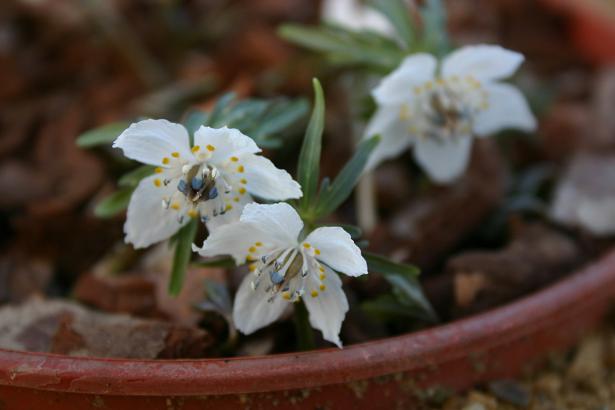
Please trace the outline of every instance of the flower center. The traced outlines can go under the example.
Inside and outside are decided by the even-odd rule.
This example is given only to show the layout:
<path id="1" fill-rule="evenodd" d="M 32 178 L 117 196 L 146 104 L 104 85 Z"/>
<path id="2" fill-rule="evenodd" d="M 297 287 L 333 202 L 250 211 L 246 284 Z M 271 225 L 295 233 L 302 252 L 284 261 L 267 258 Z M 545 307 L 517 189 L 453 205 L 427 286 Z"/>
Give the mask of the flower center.
<path id="1" fill-rule="evenodd" d="M 413 89 L 414 96 L 411 103 L 402 105 L 399 114 L 400 119 L 406 122 L 409 133 L 420 138 L 431 138 L 439 141 L 443 141 L 461 136 L 467 136 L 472 133 L 475 115 L 488 108 L 488 95 L 479 81 L 470 76 L 463 78 L 453 76 L 448 78 L 439 78 L 434 81 L 429 81 Z"/>
<path id="2" fill-rule="evenodd" d="M 315 274 L 321 284 L 315 289 L 309 289 L 311 297 L 317 297 L 319 292 L 327 289 L 322 282 L 325 278 L 324 269 L 315 257 L 316 253 L 308 247 L 302 246 L 274 250 L 260 257 L 256 256 L 262 243 L 257 241 L 249 250 L 250 271 L 254 274 L 255 278 L 252 282 L 252 287 L 254 291 L 260 286 L 266 286 L 265 292 L 271 294 L 267 302 L 272 302 L 278 294 L 290 302 L 297 302 L 305 293 L 306 279 L 309 274 Z"/>

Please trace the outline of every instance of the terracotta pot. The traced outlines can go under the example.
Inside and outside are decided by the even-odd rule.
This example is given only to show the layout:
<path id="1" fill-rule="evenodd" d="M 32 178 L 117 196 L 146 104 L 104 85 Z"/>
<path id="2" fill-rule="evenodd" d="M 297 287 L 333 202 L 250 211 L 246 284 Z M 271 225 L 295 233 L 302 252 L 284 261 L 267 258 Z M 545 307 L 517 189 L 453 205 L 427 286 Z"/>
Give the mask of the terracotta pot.
<path id="1" fill-rule="evenodd" d="M 439 389 L 460 390 L 479 382 L 514 376 L 531 364 L 537 363 L 551 352 L 567 348 L 601 322 L 615 296 L 615 251 L 604 259 L 544 290 L 504 307 L 470 318 L 416 333 L 337 349 L 249 358 L 161 361 L 80 358 L 0 350 L 0 410 L 23 409 L 131 409 L 165 410 L 216 409 L 288 409 L 292 408 L 325 409 L 406 409 L 429 392 Z"/>
<path id="2" fill-rule="evenodd" d="M 615 5 L 609 3 L 605 0 L 544 0 L 542 1 L 570 16 L 571 22 L 570 28 L 572 37 L 576 44 L 580 52 L 593 62 L 600 64 L 604 63 L 615 62 Z"/>

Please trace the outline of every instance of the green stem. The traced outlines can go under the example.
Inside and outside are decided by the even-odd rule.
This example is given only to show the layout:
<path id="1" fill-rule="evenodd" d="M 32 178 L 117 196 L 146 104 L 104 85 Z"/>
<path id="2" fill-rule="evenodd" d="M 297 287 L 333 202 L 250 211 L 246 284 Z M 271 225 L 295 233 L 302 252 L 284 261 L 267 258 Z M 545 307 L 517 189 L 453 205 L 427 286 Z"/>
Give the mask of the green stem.
<path id="1" fill-rule="evenodd" d="M 295 304 L 294 320 L 296 337 L 297 337 L 297 347 L 299 351 L 311 350 L 315 348 L 315 345 L 313 331 L 309 322 L 308 312 L 303 301 L 301 300 Z"/>

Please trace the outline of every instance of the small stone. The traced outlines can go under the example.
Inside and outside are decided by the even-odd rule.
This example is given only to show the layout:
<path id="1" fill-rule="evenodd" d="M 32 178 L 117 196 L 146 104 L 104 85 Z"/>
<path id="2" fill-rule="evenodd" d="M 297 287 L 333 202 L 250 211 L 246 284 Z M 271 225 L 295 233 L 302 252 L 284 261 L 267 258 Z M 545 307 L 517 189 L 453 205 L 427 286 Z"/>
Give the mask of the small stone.
<path id="1" fill-rule="evenodd" d="M 554 373 L 548 373 L 541 376 L 537 380 L 534 384 L 536 391 L 544 393 L 552 397 L 557 396 L 561 390 L 562 386 L 562 380 L 560 376 Z"/>
<path id="2" fill-rule="evenodd" d="M 530 394 L 526 388 L 513 380 L 501 380 L 488 383 L 489 391 L 496 397 L 501 400 L 524 408 L 528 406 L 530 402 Z"/>

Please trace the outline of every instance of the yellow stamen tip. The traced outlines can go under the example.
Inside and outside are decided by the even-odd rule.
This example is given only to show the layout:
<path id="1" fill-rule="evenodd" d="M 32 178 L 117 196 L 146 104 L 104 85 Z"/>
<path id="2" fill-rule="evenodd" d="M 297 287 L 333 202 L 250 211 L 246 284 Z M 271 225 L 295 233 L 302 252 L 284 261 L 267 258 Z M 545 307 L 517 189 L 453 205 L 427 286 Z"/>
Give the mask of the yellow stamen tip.
<path id="1" fill-rule="evenodd" d="M 244 194 L 246 193 L 246 189 L 242 187 L 239 189 L 239 193 L 243 195 Z"/>
<path id="2" fill-rule="evenodd" d="M 247 184 L 247 180 L 244 178 L 243 177 L 240 181 L 241 184 Z"/>
<path id="3" fill-rule="evenodd" d="M 255 252 L 256 251 L 256 247 L 252 246 L 248 249 L 250 253 L 251 252 Z"/>
<path id="4" fill-rule="evenodd" d="M 248 269 L 249 269 L 250 272 L 254 272 L 256 269 L 256 265 L 254 264 L 250 264 Z"/>
<path id="5" fill-rule="evenodd" d="M 317 255 L 320 255 L 321 253 L 319 249 L 314 249 L 314 253 Z"/>
<path id="6" fill-rule="evenodd" d="M 304 248 L 308 249 L 312 246 L 308 243 L 304 243 L 303 246 Z"/>
<path id="7" fill-rule="evenodd" d="M 233 162 L 237 162 L 239 159 L 235 156 L 233 156 L 229 159 Z"/>
<path id="8" fill-rule="evenodd" d="M 319 292 L 316 290 L 312 290 L 311 292 L 311 296 L 314 298 L 318 296 Z"/>
<path id="9" fill-rule="evenodd" d="M 323 273 L 322 272 L 319 276 L 320 280 L 324 280 L 326 277 L 327 276 Z"/>
<path id="10" fill-rule="evenodd" d="M 171 156 L 175 158 L 179 158 L 180 157 L 180 153 L 178 152 L 173 152 L 172 151 Z"/>
<path id="11" fill-rule="evenodd" d="M 188 211 L 188 216 L 192 218 L 197 218 L 199 216 L 199 212 L 197 210 L 193 209 L 192 209 Z"/>
<path id="12" fill-rule="evenodd" d="M 323 272 L 324 274 L 325 270 L 321 265 L 319 268 L 320 272 Z"/>
<path id="13" fill-rule="evenodd" d="M 263 245 L 262 242 L 257 242 L 256 241 L 255 246 L 259 247 Z"/>
<path id="14" fill-rule="evenodd" d="M 159 167 L 155 168 L 154 172 L 158 174 L 162 173 L 164 171 L 163 168 Z"/>
<path id="15" fill-rule="evenodd" d="M 179 203 L 175 202 L 171 204 L 170 207 L 171 208 L 175 210 L 179 210 L 180 208 L 180 207 Z"/>
<path id="16" fill-rule="evenodd" d="M 168 157 L 164 157 L 162 160 L 162 162 L 164 165 L 168 165 L 170 163 L 170 159 Z"/>
<path id="17" fill-rule="evenodd" d="M 198 145 L 196 145 L 192 147 L 191 151 L 194 153 L 198 152 L 199 150 L 200 152 L 200 146 Z"/>
<path id="18" fill-rule="evenodd" d="M 234 207 L 230 204 L 227 204 L 225 208 L 225 211 L 228 211 L 232 209 Z"/>
<path id="19" fill-rule="evenodd" d="M 212 152 L 215 151 L 216 148 L 212 145 L 210 144 L 209 143 L 206 147 L 208 151 Z"/>
<path id="20" fill-rule="evenodd" d="M 244 166 L 240 165 L 237 169 L 237 170 L 239 173 L 243 173 L 245 169 L 244 170 Z"/>
<path id="21" fill-rule="evenodd" d="M 326 285 L 322 284 L 321 283 L 319 287 L 321 291 L 325 291 L 326 289 Z"/>
<path id="22" fill-rule="evenodd" d="M 289 292 L 286 291 L 281 293 L 282 297 L 286 300 L 290 300 L 291 298 L 291 296 Z"/>
<path id="23" fill-rule="evenodd" d="M 157 187 L 161 187 L 162 183 L 160 179 L 159 180 L 158 178 L 154 180 L 154 185 Z"/>

